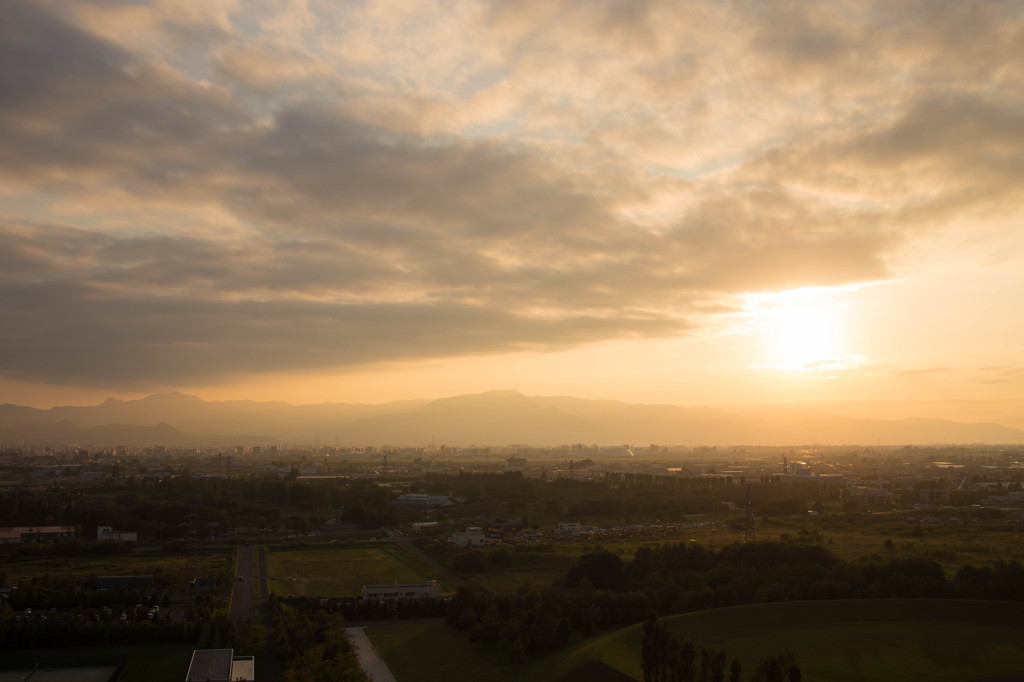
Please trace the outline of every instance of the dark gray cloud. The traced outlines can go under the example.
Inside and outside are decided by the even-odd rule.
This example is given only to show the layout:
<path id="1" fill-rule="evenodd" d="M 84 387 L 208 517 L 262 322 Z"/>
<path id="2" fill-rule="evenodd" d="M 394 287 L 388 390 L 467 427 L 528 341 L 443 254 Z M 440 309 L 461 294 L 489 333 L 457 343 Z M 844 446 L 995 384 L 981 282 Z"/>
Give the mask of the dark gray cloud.
<path id="1" fill-rule="evenodd" d="M 51 283 L 44 285 L 4 286 L 0 291 L 0 306 L 15 311 L 0 333 L 0 346 L 5 356 L 19 359 L 1 370 L 7 378 L 84 385 L 146 386 L 150 382 L 200 381 L 242 372 L 310 370 L 382 360 L 402 360 L 486 351 L 565 348 L 599 338 L 680 333 L 681 323 L 660 319 L 633 319 L 627 330 L 620 321 L 584 315 L 552 320 L 526 318 L 492 308 L 452 303 L 356 303 L 276 301 L 220 301 L 164 296 L 109 296 L 100 289 Z M 44 317 L 31 312 L 39 308 L 48 312 Z"/>

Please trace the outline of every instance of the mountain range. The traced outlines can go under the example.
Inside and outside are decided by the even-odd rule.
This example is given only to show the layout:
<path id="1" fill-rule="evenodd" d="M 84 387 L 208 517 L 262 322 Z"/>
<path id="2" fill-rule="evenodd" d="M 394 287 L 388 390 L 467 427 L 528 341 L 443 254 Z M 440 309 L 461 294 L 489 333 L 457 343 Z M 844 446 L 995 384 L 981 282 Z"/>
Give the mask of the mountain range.
<path id="1" fill-rule="evenodd" d="M 8 404 L 0 405 L 0 445 L 61 445 L 71 443 L 96 446 L 208 446 L 285 444 L 354 446 L 493 445 L 632 444 L 687 445 L 902 445 L 987 443 L 1020 444 L 1024 438 L 1024 431 L 992 423 L 963 423 L 946 419 L 907 418 L 891 420 L 850 417 L 800 405 L 751 406 L 735 410 L 631 403 L 563 397 L 529 397 L 511 389 L 432 400 L 401 401 L 375 405 L 339 403 L 296 405 L 282 402 L 210 401 L 178 393 L 155 394 L 138 400 L 109 399 L 95 406 L 67 406 L 42 409 Z"/>

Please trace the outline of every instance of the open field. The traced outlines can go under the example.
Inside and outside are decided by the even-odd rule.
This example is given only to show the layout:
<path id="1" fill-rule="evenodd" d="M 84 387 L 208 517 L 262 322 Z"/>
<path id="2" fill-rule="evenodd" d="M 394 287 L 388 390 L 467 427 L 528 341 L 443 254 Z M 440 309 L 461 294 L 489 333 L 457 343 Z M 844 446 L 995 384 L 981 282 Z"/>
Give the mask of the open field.
<path id="1" fill-rule="evenodd" d="M 498 569 L 489 568 L 486 572 L 462 575 L 466 580 L 494 592 L 514 592 L 524 585 L 542 587 L 550 585 L 552 581 L 565 575 L 568 570 L 577 563 L 579 556 L 594 549 L 594 545 L 581 543 L 568 543 L 548 547 L 541 551 L 528 551 L 516 550 L 511 552 L 513 558 L 509 566 Z M 611 550 L 616 550 L 608 545 Z"/>
<path id="2" fill-rule="evenodd" d="M 279 596 L 340 597 L 360 596 L 363 584 L 417 583 L 439 578 L 427 564 L 417 557 L 412 556 L 393 543 L 380 543 L 369 546 L 299 549 L 276 549 L 268 546 L 268 574 L 271 592 Z"/>
<path id="3" fill-rule="evenodd" d="M 1024 562 L 1024 536 L 1019 525 L 974 523 L 921 525 L 889 514 L 866 515 L 861 523 L 838 520 L 829 516 L 816 517 L 759 519 L 757 530 L 757 540 L 819 544 L 841 559 L 848 561 L 877 557 L 884 561 L 890 558 L 923 558 L 937 562 L 950 577 L 963 565 L 985 566 L 1000 561 L 1018 560 Z M 524 584 L 543 586 L 564 575 L 581 554 L 591 551 L 599 545 L 629 561 L 640 546 L 692 541 L 714 550 L 743 541 L 743 531 L 735 521 L 709 516 L 705 525 L 649 538 L 633 537 L 591 539 L 581 536 L 563 541 L 542 543 L 548 546 L 529 551 L 530 545 L 505 546 L 513 560 L 506 566 L 488 565 L 484 572 L 462 574 L 465 579 L 493 591 L 514 591 Z M 438 553 L 438 558 L 446 564 L 458 551 L 449 548 Z M 892 547 L 886 547 L 887 539 L 892 541 Z"/>
<path id="4" fill-rule="evenodd" d="M 234 547 L 222 551 L 198 553 L 190 556 L 178 555 L 138 555 L 128 554 L 104 557 L 55 557 L 5 562 L 3 570 L 11 584 L 17 585 L 30 583 L 34 579 L 43 579 L 46 574 L 86 578 L 91 575 L 99 576 L 114 575 L 152 575 L 158 572 L 166 574 L 177 574 L 184 578 L 200 576 L 212 576 L 234 565 Z"/>
<path id="5" fill-rule="evenodd" d="M 1024 603 L 941 600 L 853 600 L 764 604 L 713 610 L 670 617 L 666 621 L 671 631 L 699 647 L 721 648 L 744 664 L 745 679 L 763 656 L 789 648 L 795 653 L 805 679 L 841 682 L 960 682 L 971 679 L 1024 673 Z M 556 682 L 642 679 L 640 664 L 641 624 L 588 639 L 575 640 L 567 647 L 526 663 L 517 677 L 503 654 L 469 643 L 466 636 L 439 622 L 367 628 L 368 634 L 400 682 L 472 678 L 498 680 L 527 679 Z"/>
<path id="6" fill-rule="evenodd" d="M 194 648 L 192 644 L 178 643 L 177 644 L 111 645 L 92 647 L 76 647 L 56 649 L 27 650 L 14 652 L 0 652 L 0 661 L 20 660 L 37 655 L 44 657 L 52 656 L 72 658 L 78 656 L 90 657 L 101 656 L 116 659 L 123 655 L 127 658 L 126 666 L 118 682 L 178 682 L 185 677 Z"/>

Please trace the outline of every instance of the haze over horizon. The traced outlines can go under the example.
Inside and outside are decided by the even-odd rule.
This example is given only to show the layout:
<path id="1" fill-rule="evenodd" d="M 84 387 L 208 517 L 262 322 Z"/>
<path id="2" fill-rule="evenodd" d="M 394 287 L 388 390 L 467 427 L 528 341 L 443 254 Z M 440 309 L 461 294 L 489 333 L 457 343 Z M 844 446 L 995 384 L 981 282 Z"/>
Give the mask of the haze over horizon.
<path id="1" fill-rule="evenodd" d="M 0 11 L 0 402 L 43 408 L 177 391 L 211 400 L 378 403 L 514 388 L 522 393 L 679 405 L 818 402 L 877 418 L 924 416 L 1022 426 L 1024 418 L 1024 229 L 1024 1 L 886 3 L 598 2 L 159 2 L 9 0 Z"/>

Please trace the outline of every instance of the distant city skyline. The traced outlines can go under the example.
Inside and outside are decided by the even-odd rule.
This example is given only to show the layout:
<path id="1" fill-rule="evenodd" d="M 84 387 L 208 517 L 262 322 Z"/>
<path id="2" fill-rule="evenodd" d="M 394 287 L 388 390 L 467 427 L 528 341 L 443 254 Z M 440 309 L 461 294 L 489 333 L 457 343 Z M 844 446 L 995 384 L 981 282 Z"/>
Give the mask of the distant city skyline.
<path id="1" fill-rule="evenodd" d="M 693 405 L 838 401 L 871 417 L 931 416 L 1017 425 L 1024 419 L 1024 229 L 1024 2 L 903 3 L 527 2 L 75 2 L 11 0 L 0 6 L 0 252 L 0 402 L 51 408 L 176 390 L 211 400 L 378 403 L 515 388 L 525 394 Z"/>

